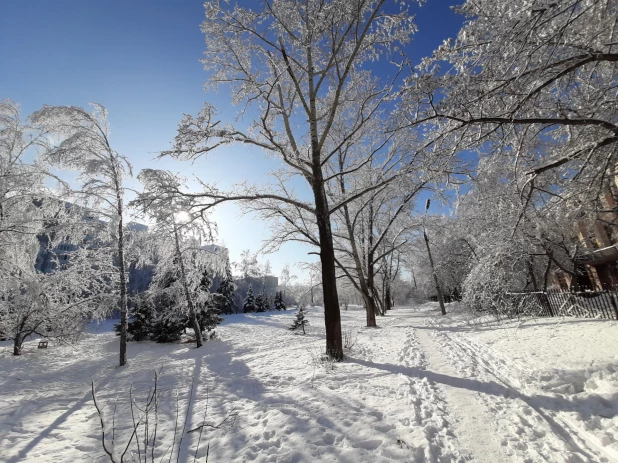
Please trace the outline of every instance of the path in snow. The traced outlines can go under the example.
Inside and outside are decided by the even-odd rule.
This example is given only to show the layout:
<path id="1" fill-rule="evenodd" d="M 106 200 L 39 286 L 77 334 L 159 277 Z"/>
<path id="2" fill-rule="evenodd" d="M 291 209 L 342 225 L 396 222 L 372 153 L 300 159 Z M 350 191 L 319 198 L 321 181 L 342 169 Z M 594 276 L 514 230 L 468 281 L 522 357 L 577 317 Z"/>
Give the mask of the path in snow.
<path id="1" fill-rule="evenodd" d="M 415 331 L 420 343 L 423 347 L 431 369 L 436 375 L 444 375 L 452 380 L 444 381 L 439 385 L 444 391 L 460 440 L 477 456 L 477 460 L 489 463 L 500 463 L 508 461 L 496 437 L 491 421 L 491 416 L 483 405 L 478 401 L 478 391 L 461 384 L 457 381 L 459 373 L 448 360 L 448 356 L 444 355 L 441 345 L 437 343 L 429 332 L 425 330 L 425 325 L 420 325 Z"/>
<path id="2" fill-rule="evenodd" d="M 115 368 L 118 340 L 109 332 L 86 336 L 77 347 L 56 346 L 44 352 L 36 350 L 36 342 L 28 343 L 24 357 L 12 358 L 9 347 L 0 347 L 0 413 L 0 461 L 107 462 L 100 447 L 100 430 L 89 395 L 90 380 L 95 379 L 102 403 L 112 404 L 115 398 L 126 396 L 131 385 L 136 395 L 147 392 L 152 383 L 152 370 L 162 368 L 160 385 L 166 392 L 169 403 L 177 391 L 181 417 L 188 408 L 188 430 L 201 422 L 208 398 L 208 414 L 214 423 L 235 407 L 239 415 L 234 427 L 226 431 L 209 431 L 210 462 L 271 462 L 275 463 L 330 462 L 368 463 L 409 462 L 461 463 L 466 462 L 554 462 L 563 463 L 616 462 L 610 448 L 600 445 L 583 430 L 568 399 L 534 390 L 535 377 L 517 381 L 523 370 L 487 346 L 444 324 L 436 312 L 399 307 L 378 320 L 379 328 L 364 328 L 364 312 L 358 308 L 342 312 L 342 328 L 357 334 L 357 344 L 346 352 L 346 360 L 331 368 L 319 361 L 324 341 L 323 315 L 320 308 L 311 308 L 308 317 L 311 323 L 305 337 L 286 330 L 295 314 L 289 312 L 231 316 L 218 330 L 220 337 L 198 350 L 182 344 L 130 343 L 128 368 Z M 191 461 L 198 433 L 185 436 L 181 461 Z M 161 427 L 161 448 L 172 429 Z M 173 416 L 172 407 L 163 418 Z M 203 444 L 198 456 L 205 457 Z M 193 383 L 193 400 L 188 400 Z"/>
<path id="3" fill-rule="evenodd" d="M 491 461 L 499 461 L 496 446 L 497 440 L 510 461 L 584 463 L 616 461 L 613 450 L 597 444 L 582 428 L 572 425 L 563 415 L 576 409 L 574 403 L 561 396 L 538 393 L 539 388 L 529 387 L 531 392 L 523 389 L 521 384 L 514 383 L 510 371 L 517 367 L 482 344 L 478 344 L 453 330 L 439 323 L 440 318 L 433 312 L 415 312 L 402 319 L 402 323 L 407 323 L 417 326 L 418 337 L 426 354 L 431 360 L 432 371 L 437 375 L 444 373 L 452 376 L 443 379 L 436 379 L 447 392 L 447 398 L 452 405 L 454 415 L 465 417 L 457 428 L 462 441 L 467 440 L 467 434 L 478 443 L 482 441 L 483 447 L 474 449 Z M 474 422 L 479 423 L 482 429 L 473 429 Z M 527 378 L 528 385 L 535 383 L 533 378 Z M 491 416 L 491 425 L 486 421 Z"/>

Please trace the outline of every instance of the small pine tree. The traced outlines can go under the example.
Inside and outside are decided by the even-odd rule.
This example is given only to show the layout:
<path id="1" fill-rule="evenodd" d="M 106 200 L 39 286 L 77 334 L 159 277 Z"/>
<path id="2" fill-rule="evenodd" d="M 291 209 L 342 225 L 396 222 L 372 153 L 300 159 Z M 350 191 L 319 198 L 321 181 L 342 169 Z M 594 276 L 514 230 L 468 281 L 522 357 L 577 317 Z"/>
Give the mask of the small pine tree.
<path id="1" fill-rule="evenodd" d="M 159 343 L 171 343 L 180 340 L 187 324 L 187 317 L 179 317 L 179 314 L 175 311 L 162 313 L 154 323 L 151 339 Z"/>
<path id="2" fill-rule="evenodd" d="M 274 308 L 277 310 L 286 310 L 287 308 L 283 300 L 283 293 L 281 292 L 276 292 L 275 295 L 274 304 Z"/>
<path id="3" fill-rule="evenodd" d="M 160 343 L 165 343 L 174 342 L 180 339 L 188 323 L 187 317 L 179 309 L 179 301 L 176 294 L 168 290 L 178 281 L 179 276 L 176 267 L 165 272 L 157 284 L 151 285 L 149 289 L 150 299 L 153 305 L 156 309 L 151 325 L 152 325 L 150 339 Z"/>
<path id="4" fill-rule="evenodd" d="M 232 276 L 230 263 L 227 259 L 225 275 L 218 287 L 216 292 L 221 296 L 217 298 L 217 308 L 221 314 L 231 314 L 236 313 L 236 306 L 234 294 L 236 287 Z"/>
<path id="5" fill-rule="evenodd" d="M 253 288 L 251 284 L 250 283 L 248 290 L 247 295 L 243 304 L 243 313 L 248 313 L 255 312 L 257 311 L 257 307 L 255 298 L 253 292 Z"/>
<path id="6" fill-rule="evenodd" d="M 210 293 L 209 289 L 212 284 L 212 280 L 209 275 L 208 271 L 205 271 L 200 282 L 198 290 L 199 294 L 197 296 L 195 305 L 199 327 L 202 332 L 213 330 L 216 326 L 224 320 L 219 315 L 220 313 L 217 307 L 216 300 Z"/>
<path id="7" fill-rule="evenodd" d="M 270 310 L 269 304 L 267 296 L 263 293 L 262 293 L 257 296 L 256 300 L 257 312 L 265 312 Z"/>
<path id="8" fill-rule="evenodd" d="M 213 303 L 205 304 L 200 304 L 198 308 L 198 322 L 203 333 L 204 332 L 211 331 L 224 320 L 220 317 L 220 313 L 213 301 Z"/>
<path id="9" fill-rule="evenodd" d="M 149 338 L 152 331 L 154 318 L 156 317 L 156 312 L 154 307 L 146 297 L 139 297 L 135 303 L 135 307 L 132 311 L 132 321 L 128 323 L 127 331 L 130 338 L 130 340 L 138 342 Z M 115 325 L 118 329 L 121 325 Z M 119 329 L 117 333 L 119 336 Z"/>
<path id="10" fill-rule="evenodd" d="M 309 324 L 309 321 L 305 319 L 306 310 L 304 304 L 299 304 L 299 305 L 295 320 L 289 330 L 294 331 L 298 329 L 298 328 L 302 328 L 304 335 L 305 333 L 305 326 Z"/>
<path id="11" fill-rule="evenodd" d="M 152 326 L 152 321 L 155 314 L 154 309 L 146 306 L 144 299 L 141 298 L 135 301 L 135 306 L 129 313 L 129 317 L 132 321 L 127 324 L 127 341 L 134 341 L 138 342 L 149 338 Z M 121 336 L 121 324 L 114 324 L 114 331 L 117 336 Z"/>

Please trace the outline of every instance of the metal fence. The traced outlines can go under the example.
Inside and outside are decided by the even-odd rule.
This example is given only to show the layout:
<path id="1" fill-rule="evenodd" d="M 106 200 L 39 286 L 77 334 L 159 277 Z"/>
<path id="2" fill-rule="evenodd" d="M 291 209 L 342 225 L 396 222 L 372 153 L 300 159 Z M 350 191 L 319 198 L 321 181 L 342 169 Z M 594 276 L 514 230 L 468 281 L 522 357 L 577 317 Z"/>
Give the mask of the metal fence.
<path id="1" fill-rule="evenodd" d="M 532 315 L 544 317 L 567 316 L 586 318 L 594 318 L 618 320 L 618 291 L 614 289 L 599 291 L 577 291 L 549 290 L 545 292 L 533 292 L 513 293 L 509 294 L 516 299 L 514 306 L 518 308 L 519 315 Z"/>

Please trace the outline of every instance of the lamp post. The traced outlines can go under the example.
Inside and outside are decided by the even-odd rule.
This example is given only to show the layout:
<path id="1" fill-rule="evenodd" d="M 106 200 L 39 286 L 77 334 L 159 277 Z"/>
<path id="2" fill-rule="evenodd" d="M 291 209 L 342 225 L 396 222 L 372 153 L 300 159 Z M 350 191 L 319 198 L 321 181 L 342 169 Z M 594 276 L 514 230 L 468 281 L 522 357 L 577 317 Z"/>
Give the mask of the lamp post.
<path id="1" fill-rule="evenodd" d="M 426 231 L 424 221 L 423 223 L 423 230 L 424 238 L 427 249 L 430 264 L 434 280 L 441 312 L 442 315 L 446 315 L 446 312 L 442 292 L 435 269 L 434 263 L 432 257 L 430 249 L 428 237 Z M 427 199 L 426 203 L 425 212 L 426 216 L 428 209 L 430 205 L 430 199 Z"/>

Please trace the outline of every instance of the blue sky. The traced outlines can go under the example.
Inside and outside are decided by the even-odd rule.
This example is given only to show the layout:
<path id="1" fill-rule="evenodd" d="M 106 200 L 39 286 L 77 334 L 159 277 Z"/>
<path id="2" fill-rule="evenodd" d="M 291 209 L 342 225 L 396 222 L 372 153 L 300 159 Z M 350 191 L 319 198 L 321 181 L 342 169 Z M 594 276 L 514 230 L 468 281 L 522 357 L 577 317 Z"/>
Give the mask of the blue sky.
<path id="1" fill-rule="evenodd" d="M 221 152 L 211 159 L 190 164 L 171 160 L 153 161 L 157 153 L 169 147 L 183 113 L 197 114 L 205 100 L 225 109 L 231 106 L 225 90 L 208 94 L 202 89 L 206 76 L 199 61 L 202 55 L 205 40 L 199 29 L 204 13 L 202 0 L 3 0 L 0 9 L 0 99 L 9 98 L 21 104 L 23 117 L 40 108 L 43 104 L 85 106 L 91 101 L 103 104 L 108 109 L 112 132 L 111 140 L 115 149 L 129 157 L 136 172 L 145 167 L 168 169 L 188 177 L 195 175 L 208 182 L 218 181 L 222 188 L 244 180 L 259 184 L 267 182 L 266 173 L 279 166 L 277 161 L 256 150 L 236 147 Z M 455 36 L 464 19 L 453 13 L 448 6 L 462 2 L 447 0 L 429 0 L 422 7 L 412 6 L 419 30 L 407 51 L 414 63 L 429 54 L 447 38 Z M 236 206 L 227 206 L 213 215 L 218 224 L 220 239 L 230 250 L 232 261 L 237 260 L 243 248 L 257 251 L 268 234 L 266 225 L 248 217 L 240 217 Z M 291 244 L 284 246 L 279 253 L 263 257 L 271 261 L 276 276 L 286 262 L 311 261 L 316 257 L 307 255 L 311 249 Z M 301 276 L 300 269 L 292 271 Z"/>

